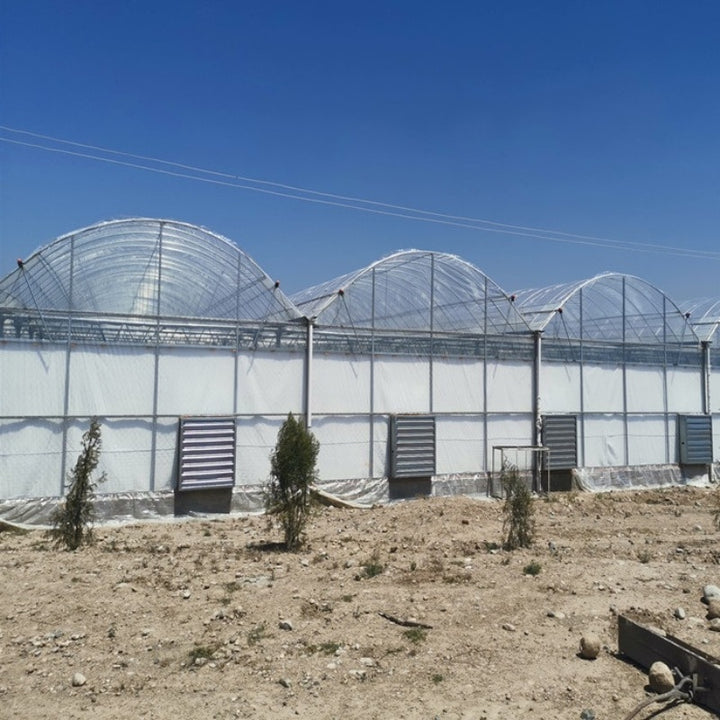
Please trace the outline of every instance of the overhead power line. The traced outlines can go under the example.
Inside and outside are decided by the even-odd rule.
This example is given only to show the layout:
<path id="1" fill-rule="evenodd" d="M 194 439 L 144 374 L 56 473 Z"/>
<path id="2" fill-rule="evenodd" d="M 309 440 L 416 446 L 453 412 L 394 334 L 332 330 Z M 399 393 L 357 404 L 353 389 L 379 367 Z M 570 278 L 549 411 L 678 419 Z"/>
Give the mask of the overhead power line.
<path id="1" fill-rule="evenodd" d="M 719 252 L 612 239 L 499 222 L 466 216 L 449 214 L 353 196 L 321 191 L 294 185 L 203 168 L 183 163 L 63 139 L 26 130 L 0 125 L 0 131 L 35 139 L 42 142 L 30 142 L 11 137 L 0 136 L 0 142 L 136 169 L 179 178 L 318 204 L 340 207 L 363 212 L 486 232 L 505 234 L 554 242 L 602 247 L 633 252 L 659 253 L 717 260 L 720 256 Z"/>

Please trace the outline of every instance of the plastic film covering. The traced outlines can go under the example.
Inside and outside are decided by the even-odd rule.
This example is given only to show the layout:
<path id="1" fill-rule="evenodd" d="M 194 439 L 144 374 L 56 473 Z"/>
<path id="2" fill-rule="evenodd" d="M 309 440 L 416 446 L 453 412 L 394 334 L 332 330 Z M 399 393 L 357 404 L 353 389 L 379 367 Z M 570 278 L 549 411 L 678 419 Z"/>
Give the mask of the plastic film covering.
<path id="1" fill-rule="evenodd" d="M 578 489 L 596 492 L 615 490 L 643 489 L 687 485 L 706 486 L 710 483 L 717 482 L 720 477 L 717 463 L 709 468 L 690 471 L 686 468 L 675 465 L 657 465 L 602 467 L 589 467 L 572 470 L 573 482 Z"/>
<path id="2" fill-rule="evenodd" d="M 588 280 L 538 289 L 519 291 L 516 295 L 519 310 L 533 329 L 543 331 L 544 357 L 551 360 L 554 353 L 560 353 L 559 360 L 578 360 L 579 356 L 570 356 L 561 352 L 565 346 L 577 346 L 581 341 L 584 361 L 607 358 L 608 350 L 603 344 L 613 344 L 623 349 L 616 358 L 625 362 L 667 362 L 696 365 L 700 362 L 697 350 L 698 338 L 686 315 L 659 289 L 637 277 L 614 273 L 604 273 Z"/>
<path id="3" fill-rule="evenodd" d="M 360 270 L 340 277 L 296 294 L 292 298 L 302 312 L 309 317 L 315 317 L 318 326 L 385 331 L 405 331 L 461 333 L 483 333 L 497 335 L 528 332 L 528 326 L 515 309 L 512 299 L 476 267 L 454 255 L 418 250 L 409 250 L 396 253 Z"/>
<path id="4" fill-rule="evenodd" d="M 62 340 L 113 342 L 144 344 L 150 342 L 235 344 L 236 333 L 220 323 L 213 327 L 209 320 L 281 323 L 298 320 L 301 314 L 260 267 L 228 239 L 199 227 L 174 221 L 138 218 L 102 223 L 62 236 L 19 263 L 18 268 L 0 280 L 0 332 L 19 337 Z M 148 320 L 164 318 L 160 325 Z"/>
<path id="5" fill-rule="evenodd" d="M 707 298 L 687 301 L 681 304 L 682 310 L 690 316 L 690 321 L 696 333 L 701 340 L 706 341 L 713 341 L 720 325 L 720 299 L 716 298 Z"/>

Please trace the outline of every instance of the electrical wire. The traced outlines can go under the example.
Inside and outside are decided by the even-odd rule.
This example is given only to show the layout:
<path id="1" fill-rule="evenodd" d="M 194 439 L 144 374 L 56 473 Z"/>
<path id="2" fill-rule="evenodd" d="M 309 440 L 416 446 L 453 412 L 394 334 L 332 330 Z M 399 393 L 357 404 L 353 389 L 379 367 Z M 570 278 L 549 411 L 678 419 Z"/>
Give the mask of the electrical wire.
<path id="1" fill-rule="evenodd" d="M 505 234 L 562 243 L 603 247 L 634 252 L 648 252 L 698 258 L 720 259 L 720 252 L 692 249 L 630 241 L 620 241 L 599 237 L 498 222 L 466 216 L 443 213 L 352 196 L 320 191 L 308 188 L 202 168 L 191 165 L 63 139 L 26 130 L 0 125 L 0 131 L 28 136 L 36 139 L 130 159 L 178 169 L 174 170 L 109 157 L 0 136 L 0 142 L 122 166 L 175 177 L 313 203 L 327 205 L 375 214 L 457 227 L 472 230 Z"/>

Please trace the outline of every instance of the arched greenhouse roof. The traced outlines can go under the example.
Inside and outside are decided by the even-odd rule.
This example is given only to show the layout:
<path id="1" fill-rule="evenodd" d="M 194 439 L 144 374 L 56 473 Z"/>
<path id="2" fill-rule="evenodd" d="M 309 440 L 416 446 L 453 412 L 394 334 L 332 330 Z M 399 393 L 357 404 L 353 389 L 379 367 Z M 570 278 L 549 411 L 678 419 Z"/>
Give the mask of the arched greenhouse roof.
<path id="1" fill-rule="evenodd" d="M 592 278 L 573 283 L 557 285 L 539 289 L 516 292 L 518 308 L 533 329 L 543 331 L 544 337 L 561 339 L 603 341 L 648 344 L 672 344 L 697 342 L 697 337 L 686 316 L 662 291 L 640 278 L 618 273 L 603 273 Z"/>
<path id="2" fill-rule="evenodd" d="M 291 298 L 307 317 L 314 318 L 319 326 L 370 329 L 389 331 L 424 331 L 492 334 L 529 333 L 528 325 L 516 310 L 512 300 L 503 290 L 476 267 L 454 255 L 420 250 L 398 251 L 364 268 L 295 294 Z"/>
<path id="3" fill-rule="evenodd" d="M 682 303 L 682 309 L 690 315 L 690 321 L 700 339 L 704 341 L 713 341 L 716 333 L 720 327 L 720 299 L 716 298 L 693 300 Z M 718 343 L 713 342 L 714 345 Z"/>
<path id="4" fill-rule="evenodd" d="M 194 225 L 169 220 L 135 218 L 100 223 L 62 236 L 18 263 L 18 268 L 0 280 L 0 306 L 38 311 L 53 311 L 96 314 L 116 314 L 138 318 L 157 317 L 283 321 L 299 318 L 300 313 L 262 269 L 248 256 L 226 238 Z"/>

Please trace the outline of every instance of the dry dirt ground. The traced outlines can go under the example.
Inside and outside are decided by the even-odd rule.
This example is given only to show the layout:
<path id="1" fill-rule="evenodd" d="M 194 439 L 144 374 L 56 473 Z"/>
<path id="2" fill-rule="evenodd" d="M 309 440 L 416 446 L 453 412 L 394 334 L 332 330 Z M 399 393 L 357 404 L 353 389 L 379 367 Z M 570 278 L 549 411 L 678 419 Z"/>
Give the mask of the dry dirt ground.
<path id="1" fill-rule="evenodd" d="M 713 655 L 720 656 L 720 633 L 711 631 L 701 599 L 704 584 L 720 584 L 720 550 L 713 515 L 715 489 L 680 489 L 598 494 L 559 494 L 535 501 L 536 542 L 532 549 L 510 552 L 495 549 L 502 536 L 503 503 L 459 497 L 419 499 L 366 510 L 320 508 L 309 525 L 307 546 L 293 555 L 275 545 L 282 535 L 262 517 L 224 517 L 96 529 L 97 544 L 73 553 L 54 550 L 42 532 L 0 534 L 0 718 L 31 718 L 372 718 L 575 719 L 620 720 L 645 697 L 646 674 L 617 655 L 617 613 L 632 613 Z M 639 718 L 710 718 L 710 712 L 684 703 L 655 716 L 658 704 L 641 711 Z M 604 646 L 596 661 L 578 657 L 579 638 L 588 630 L 598 633 Z M 423 623 L 427 628 L 398 625 L 397 620 Z M 77 672 L 86 678 L 83 685 L 72 685 Z M 686 619 L 673 617 L 681 606 Z M 533 563 L 539 574 L 525 573 Z"/>

